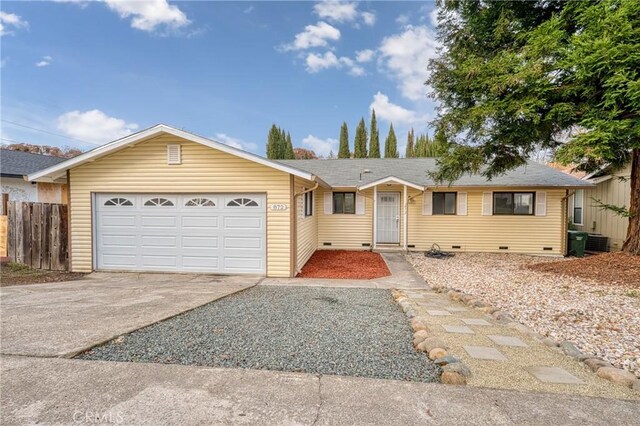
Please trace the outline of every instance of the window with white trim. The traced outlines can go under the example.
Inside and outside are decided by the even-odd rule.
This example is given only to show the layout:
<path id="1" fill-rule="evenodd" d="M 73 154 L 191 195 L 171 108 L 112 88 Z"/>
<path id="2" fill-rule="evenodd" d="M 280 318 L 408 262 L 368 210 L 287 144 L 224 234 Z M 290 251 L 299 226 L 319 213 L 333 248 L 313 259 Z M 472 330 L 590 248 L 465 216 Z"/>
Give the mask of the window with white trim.
<path id="1" fill-rule="evenodd" d="M 333 214 L 356 214 L 355 207 L 356 196 L 355 192 L 333 192 Z"/>
<path id="2" fill-rule="evenodd" d="M 314 199 L 314 191 L 309 191 L 311 192 L 306 192 L 304 195 L 303 201 L 304 211 L 304 216 L 307 217 L 313 216 L 313 211 L 314 205 L 313 207 Z"/>
<path id="3" fill-rule="evenodd" d="M 457 193 L 455 192 L 434 192 L 432 196 L 433 197 L 432 210 L 432 215 L 456 215 Z"/>
<path id="4" fill-rule="evenodd" d="M 575 191 L 573 198 L 573 223 L 576 225 L 583 225 L 583 218 L 584 190 L 580 189 Z"/>

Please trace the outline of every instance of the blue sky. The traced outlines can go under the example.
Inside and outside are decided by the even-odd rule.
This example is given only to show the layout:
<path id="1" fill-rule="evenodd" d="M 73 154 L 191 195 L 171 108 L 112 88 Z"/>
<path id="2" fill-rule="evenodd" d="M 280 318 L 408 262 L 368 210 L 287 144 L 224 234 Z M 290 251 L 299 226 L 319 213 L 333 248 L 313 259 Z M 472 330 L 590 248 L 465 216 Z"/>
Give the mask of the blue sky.
<path id="1" fill-rule="evenodd" d="M 165 123 L 263 155 L 266 136 L 272 122 L 290 132 L 295 146 L 312 149 L 322 156 L 336 150 L 341 122 L 348 122 L 352 143 L 356 125 L 363 115 L 368 126 L 370 108 L 376 108 L 382 141 L 392 121 L 403 149 L 409 127 L 424 132 L 435 113 L 433 102 L 427 98 L 427 60 L 436 54 L 433 2 L 168 2 L 164 0 L 135 1 L 109 0 L 92 2 L 69 0 L 53 2 L 1 2 L 1 143 L 16 141 L 88 149 L 158 123 Z"/>

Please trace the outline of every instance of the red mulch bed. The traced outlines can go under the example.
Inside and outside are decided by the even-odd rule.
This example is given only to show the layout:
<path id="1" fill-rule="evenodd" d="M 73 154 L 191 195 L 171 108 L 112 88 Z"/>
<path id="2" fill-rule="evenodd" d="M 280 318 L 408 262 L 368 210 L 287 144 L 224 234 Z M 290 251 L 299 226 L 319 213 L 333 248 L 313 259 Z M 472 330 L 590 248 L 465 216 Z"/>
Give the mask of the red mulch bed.
<path id="1" fill-rule="evenodd" d="M 381 256 L 377 253 L 366 251 L 328 250 L 318 250 L 312 256 L 297 277 L 310 278 L 351 279 L 370 279 L 384 277 L 391 275 L 390 271 Z"/>
<path id="2" fill-rule="evenodd" d="M 536 263 L 528 266 L 530 269 L 542 272 L 556 273 L 564 275 L 590 279 L 602 285 L 616 285 L 634 288 L 640 288 L 640 256 L 634 256 L 626 253 L 618 252 L 612 252 L 563 261 Z"/>

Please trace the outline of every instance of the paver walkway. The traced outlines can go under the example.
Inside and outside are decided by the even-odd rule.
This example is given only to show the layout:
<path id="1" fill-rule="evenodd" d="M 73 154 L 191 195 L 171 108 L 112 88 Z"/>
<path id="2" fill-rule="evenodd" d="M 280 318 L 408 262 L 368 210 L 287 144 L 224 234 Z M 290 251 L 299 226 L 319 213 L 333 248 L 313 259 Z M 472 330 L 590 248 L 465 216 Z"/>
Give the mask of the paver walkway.
<path id="1" fill-rule="evenodd" d="M 551 392 L 619 398 L 640 399 L 640 395 L 632 390 L 597 377 L 586 365 L 564 354 L 560 349 L 549 347 L 514 328 L 499 323 L 490 316 L 479 310 L 450 299 L 447 295 L 424 289 L 407 289 L 403 291 L 411 302 L 418 317 L 428 324 L 432 335 L 443 339 L 449 347 L 448 353 L 462 360 L 470 369 L 473 376 L 467 380 L 470 386 Z"/>

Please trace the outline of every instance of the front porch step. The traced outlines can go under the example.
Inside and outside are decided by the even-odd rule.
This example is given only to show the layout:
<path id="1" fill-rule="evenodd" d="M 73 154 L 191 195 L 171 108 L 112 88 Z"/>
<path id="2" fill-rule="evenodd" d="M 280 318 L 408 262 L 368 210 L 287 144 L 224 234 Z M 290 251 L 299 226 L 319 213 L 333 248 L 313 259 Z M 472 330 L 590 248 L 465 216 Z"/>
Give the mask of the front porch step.
<path id="1" fill-rule="evenodd" d="M 371 251 L 379 253 L 396 252 L 404 252 L 404 248 L 401 246 L 396 244 L 392 245 L 379 244 Z"/>

